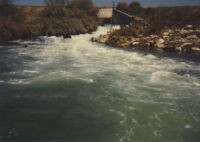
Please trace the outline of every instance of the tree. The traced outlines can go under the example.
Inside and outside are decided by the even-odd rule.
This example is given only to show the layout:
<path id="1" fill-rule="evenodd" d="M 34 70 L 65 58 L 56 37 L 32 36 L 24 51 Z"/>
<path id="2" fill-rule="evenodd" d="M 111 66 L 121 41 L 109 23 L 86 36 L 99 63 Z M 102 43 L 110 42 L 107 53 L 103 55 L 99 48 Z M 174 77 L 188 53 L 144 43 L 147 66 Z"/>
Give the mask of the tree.
<path id="1" fill-rule="evenodd" d="M 125 12 L 129 11 L 129 8 L 126 2 L 119 2 L 117 6 L 117 10 L 118 9 Z"/>
<path id="2" fill-rule="evenodd" d="M 135 1 L 133 3 L 132 1 L 129 5 L 130 8 L 133 9 L 138 9 L 142 8 L 142 7 L 139 2 Z"/>
<path id="3" fill-rule="evenodd" d="M 0 0 L 0 15 L 3 16 L 8 16 L 12 14 L 13 14 L 12 0 Z"/>
<path id="4" fill-rule="evenodd" d="M 143 12 L 144 9 L 142 7 L 139 2 L 135 1 L 131 2 L 129 5 L 129 9 L 131 13 L 131 14 L 136 15 L 141 14 L 139 13 Z"/>
<path id="5" fill-rule="evenodd" d="M 12 4 L 12 0 L 0 0 L 0 5 L 3 6 L 7 6 Z"/>
<path id="6" fill-rule="evenodd" d="M 91 0 L 72 0 L 70 3 L 70 7 L 72 8 L 76 8 L 80 9 L 87 10 L 93 7 L 93 1 Z"/>
<path id="7" fill-rule="evenodd" d="M 23 22 L 25 19 L 26 15 L 23 8 L 20 8 L 13 5 L 12 4 L 13 1 L 11 0 L 0 0 L 0 15 L 3 21 L 4 20 L 10 19 L 16 22 Z"/>
<path id="8" fill-rule="evenodd" d="M 52 6 L 50 7 L 55 6 L 59 6 L 63 7 L 69 4 L 70 2 L 70 0 L 44 0 L 45 5 L 48 6 Z"/>

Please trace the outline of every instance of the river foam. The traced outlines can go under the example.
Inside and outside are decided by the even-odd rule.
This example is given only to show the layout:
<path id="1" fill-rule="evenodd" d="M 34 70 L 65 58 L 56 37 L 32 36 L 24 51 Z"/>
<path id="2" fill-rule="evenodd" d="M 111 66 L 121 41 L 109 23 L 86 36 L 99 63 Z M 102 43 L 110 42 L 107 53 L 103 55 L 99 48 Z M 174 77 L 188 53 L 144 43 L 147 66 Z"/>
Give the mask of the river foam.
<path id="1" fill-rule="evenodd" d="M 156 137 L 159 137 L 161 141 L 168 141 L 170 136 L 175 139 L 184 141 L 185 135 L 190 130 L 189 140 L 197 138 L 200 131 L 200 110 L 200 105 L 199 95 L 200 89 L 200 64 L 188 60 L 164 57 L 138 52 L 132 52 L 110 47 L 105 45 L 91 42 L 90 39 L 105 33 L 110 29 L 110 25 L 104 27 L 99 27 L 97 31 L 91 34 L 76 35 L 69 39 L 65 39 L 62 37 L 41 37 L 37 40 L 21 40 L 15 41 L 22 47 L 8 49 L 9 54 L 2 59 L 4 68 L 1 68 L 0 78 L 1 92 L 10 96 L 16 96 L 16 99 L 22 99 L 17 101 L 11 99 L 19 110 L 20 114 L 26 118 L 26 113 L 34 115 L 39 115 L 44 114 L 48 116 L 47 120 L 56 115 L 61 116 L 58 122 L 55 118 L 55 131 L 59 129 L 60 123 L 66 126 L 63 130 L 67 131 L 69 137 L 75 141 L 79 141 L 74 136 L 75 130 L 82 140 L 90 133 L 96 132 L 95 136 L 109 142 L 120 141 L 126 142 L 137 141 L 146 141 L 146 137 L 150 141 L 156 141 Z M 48 136 L 53 139 L 59 137 L 67 140 L 66 135 L 59 134 L 55 133 Z M 82 128 L 88 129 L 84 136 L 78 133 Z M 104 132 L 104 128 L 100 126 L 107 128 L 104 138 L 96 134 Z M 37 126 L 42 128 L 45 126 L 39 118 Z M 18 105 L 18 101 L 23 102 L 23 98 L 28 100 L 29 104 L 24 103 Z M 26 130 L 20 127 L 21 131 L 26 135 Z M 29 121 L 25 120 L 27 126 L 31 125 Z M 67 126 L 71 128 L 72 132 L 67 130 Z M 174 135 L 175 130 L 179 135 Z M 17 115 L 13 117 L 22 118 Z M 16 121 L 15 126 L 19 127 Z M 188 131 L 180 130 L 182 128 Z M 29 130 L 33 133 L 33 130 Z"/>

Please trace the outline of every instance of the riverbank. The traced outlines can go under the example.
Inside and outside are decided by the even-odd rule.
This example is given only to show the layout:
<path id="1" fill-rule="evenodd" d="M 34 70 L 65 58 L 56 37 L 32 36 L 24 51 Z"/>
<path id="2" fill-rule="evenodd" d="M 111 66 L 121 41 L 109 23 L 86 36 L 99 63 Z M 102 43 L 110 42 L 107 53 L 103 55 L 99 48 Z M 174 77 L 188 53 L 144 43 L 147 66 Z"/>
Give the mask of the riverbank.
<path id="1" fill-rule="evenodd" d="M 114 30 L 105 35 L 101 35 L 97 38 L 92 38 L 92 41 L 109 45 L 126 49 L 153 51 L 168 52 L 176 52 L 182 54 L 192 53 L 200 55 L 200 29 L 196 28 L 191 25 L 187 25 L 187 26 L 181 29 L 172 29 L 166 28 L 161 31 L 160 34 L 154 34 L 146 35 L 139 30 L 140 27 L 136 27 L 139 29 L 137 31 L 135 25 L 134 28 L 126 27 L 116 30 Z M 124 35 L 120 32 L 129 30 L 130 29 L 131 29 L 129 36 L 127 31 L 125 34 L 128 34 L 126 35 Z"/>
<path id="2" fill-rule="evenodd" d="M 193 54 L 200 55 L 200 28 L 199 26 L 200 22 L 199 18 L 197 18 L 200 13 L 200 7 L 171 7 L 149 8 L 142 8 L 136 1 L 128 5 L 123 2 L 118 4 L 117 8 L 129 14 L 143 18 L 147 24 L 143 25 L 135 20 L 129 25 L 123 26 L 119 29 L 110 31 L 105 35 L 101 35 L 97 38 L 92 38 L 92 41 L 105 44 L 110 46 L 117 47 L 125 49 L 138 50 L 148 51 L 169 52 L 175 52 L 179 54 Z"/>
<path id="3" fill-rule="evenodd" d="M 20 10 L 20 16 L 19 14 L 14 17 L 20 17 L 20 21 L 13 18 L 13 16 L 0 16 L 0 43 L 6 42 L 8 41 L 17 39 L 22 38 L 22 39 L 27 38 L 33 38 L 39 36 L 63 36 L 66 38 L 70 38 L 72 34 L 73 35 L 88 33 L 90 33 L 96 30 L 99 24 L 103 22 L 96 16 L 99 9 L 94 7 L 86 10 L 84 9 L 78 9 L 63 7 L 51 7 L 31 6 L 13 6 L 12 9 L 18 9 L 19 12 Z"/>

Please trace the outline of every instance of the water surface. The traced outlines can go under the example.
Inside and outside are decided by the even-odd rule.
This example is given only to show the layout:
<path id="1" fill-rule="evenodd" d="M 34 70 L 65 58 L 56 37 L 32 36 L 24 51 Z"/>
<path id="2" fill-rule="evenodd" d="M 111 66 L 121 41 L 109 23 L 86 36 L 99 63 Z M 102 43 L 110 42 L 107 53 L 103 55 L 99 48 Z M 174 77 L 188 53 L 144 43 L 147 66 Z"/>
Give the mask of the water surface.
<path id="1" fill-rule="evenodd" d="M 106 32 L 110 27 L 99 27 L 98 31 L 92 34 L 79 35 L 71 37 L 73 39 L 64 39 L 61 37 L 41 37 L 36 40 L 17 40 L 18 45 L 12 46 L 0 46 L 0 141 L 3 142 L 200 142 L 200 64 L 183 59 L 177 59 L 165 57 L 159 57 L 151 54 L 147 54 L 136 52 L 131 52 L 108 47 L 104 45 L 90 42 L 90 38 Z"/>

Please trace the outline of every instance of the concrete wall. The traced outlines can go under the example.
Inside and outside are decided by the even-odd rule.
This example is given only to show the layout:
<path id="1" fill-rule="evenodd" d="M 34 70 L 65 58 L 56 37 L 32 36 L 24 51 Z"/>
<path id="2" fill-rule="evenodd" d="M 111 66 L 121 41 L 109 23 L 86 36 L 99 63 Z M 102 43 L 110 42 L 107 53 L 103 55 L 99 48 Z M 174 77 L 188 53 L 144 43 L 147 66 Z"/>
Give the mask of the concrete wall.
<path id="1" fill-rule="evenodd" d="M 132 21 L 132 16 L 129 15 L 116 9 L 114 9 L 113 12 L 113 24 L 118 25 L 127 25 L 131 23 Z"/>

